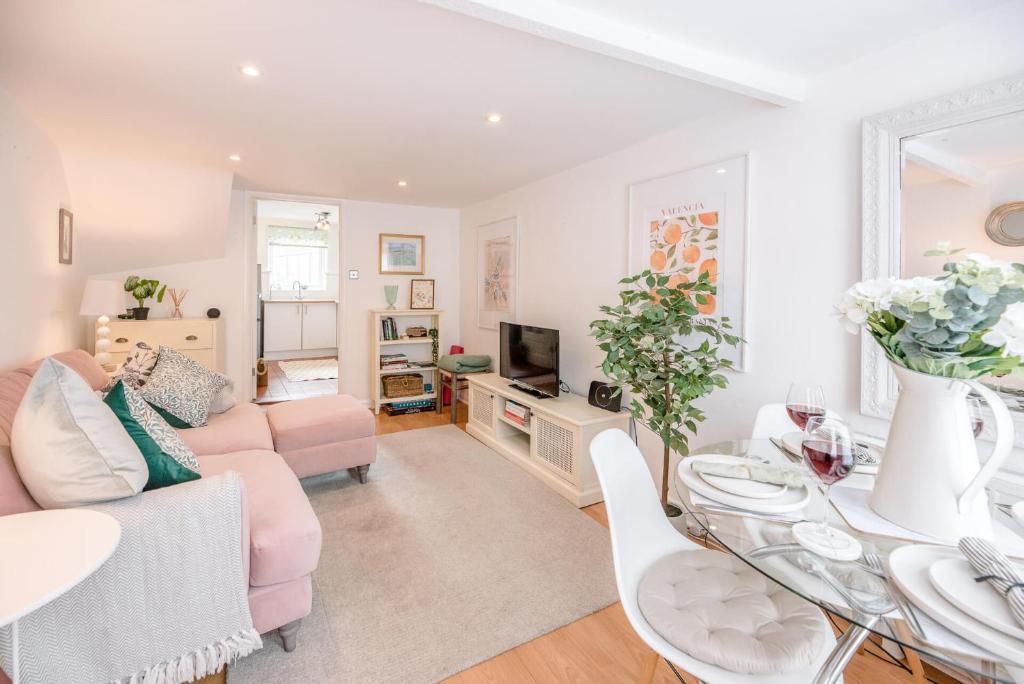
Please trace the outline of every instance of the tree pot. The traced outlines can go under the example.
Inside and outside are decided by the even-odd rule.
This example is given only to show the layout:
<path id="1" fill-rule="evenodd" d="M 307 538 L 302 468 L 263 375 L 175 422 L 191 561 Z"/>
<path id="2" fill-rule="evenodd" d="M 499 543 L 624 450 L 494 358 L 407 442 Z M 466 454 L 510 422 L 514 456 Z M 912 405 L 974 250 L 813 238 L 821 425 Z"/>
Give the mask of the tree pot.
<path id="1" fill-rule="evenodd" d="M 134 320 L 148 320 L 149 307 L 135 307 L 131 309 L 133 316 Z"/>

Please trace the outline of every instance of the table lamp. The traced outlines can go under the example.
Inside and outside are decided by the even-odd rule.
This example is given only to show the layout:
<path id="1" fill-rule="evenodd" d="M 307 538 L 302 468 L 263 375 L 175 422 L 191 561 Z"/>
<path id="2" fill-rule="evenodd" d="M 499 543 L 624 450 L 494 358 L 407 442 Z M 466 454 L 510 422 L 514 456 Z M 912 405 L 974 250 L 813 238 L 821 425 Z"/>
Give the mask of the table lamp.
<path id="1" fill-rule="evenodd" d="M 98 316 L 95 334 L 95 357 L 98 363 L 108 370 L 113 370 L 107 367 L 111 358 L 108 351 L 110 344 L 109 314 L 120 311 L 124 306 L 124 290 L 122 285 L 119 281 L 96 280 L 87 280 L 80 308 L 80 316 Z"/>

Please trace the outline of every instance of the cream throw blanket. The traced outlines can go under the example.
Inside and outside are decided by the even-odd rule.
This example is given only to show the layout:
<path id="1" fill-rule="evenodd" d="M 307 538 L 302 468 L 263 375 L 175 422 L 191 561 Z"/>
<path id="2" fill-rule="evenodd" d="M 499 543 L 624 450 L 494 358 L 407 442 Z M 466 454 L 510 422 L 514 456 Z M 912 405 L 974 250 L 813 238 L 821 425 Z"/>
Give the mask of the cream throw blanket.
<path id="1" fill-rule="evenodd" d="M 263 646 L 259 635 L 253 628 L 241 555 L 241 479 L 231 472 L 88 507 L 112 515 L 122 524 L 122 538 L 113 555 L 98 571 L 67 593 L 19 621 L 20 676 L 24 684 L 121 682 L 133 684 L 181 684 L 219 671 L 223 666 Z M 0 628 L 0 664 L 6 672 L 11 673 L 11 628 Z"/>

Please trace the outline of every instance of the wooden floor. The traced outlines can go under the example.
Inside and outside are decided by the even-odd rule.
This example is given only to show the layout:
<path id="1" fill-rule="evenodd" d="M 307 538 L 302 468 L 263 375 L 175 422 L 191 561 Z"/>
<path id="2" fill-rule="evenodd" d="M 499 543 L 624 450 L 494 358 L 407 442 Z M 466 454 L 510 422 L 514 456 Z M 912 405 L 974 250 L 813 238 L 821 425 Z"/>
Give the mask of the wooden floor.
<path id="1" fill-rule="evenodd" d="M 611 606 L 483 662 L 446 680 L 448 684 L 534 683 L 538 684 L 639 682 L 644 664 L 651 652 L 631 629 L 620 604 Z M 918 681 L 905 671 L 880 659 L 881 650 L 872 643 L 855 657 L 845 672 L 845 683 L 850 684 L 892 684 Z M 431 412 L 392 417 L 382 413 L 376 417 L 377 435 L 448 424 L 450 416 L 447 410 L 442 416 Z M 668 684 L 679 681 L 664 660 L 659 660 L 653 682 Z M 601 524 L 608 526 L 603 503 L 582 509 Z M 945 684 L 954 680 L 928 668 L 927 675 L 933 681 Z M 459 404 L 458 426 L 465 430 L 467 406 Z M 683 673 L 683 681 L 693 684 L 698 680 Z M 290 657 L 303 657 L 300 640 L 299 650 Z M 220 680 L 210 679 L 207 684 L 220 684 Z"/>
<path id="2" fill-rule="evenodd" d="M 327 380 L 293 381 L 289 380 L 280 367 L 278 361 L 268 361 L 268 382 L 266 386 L 257 388 L 257 403 L 272 403 L 301 398 L 338 394 L 338 379 Z"/>

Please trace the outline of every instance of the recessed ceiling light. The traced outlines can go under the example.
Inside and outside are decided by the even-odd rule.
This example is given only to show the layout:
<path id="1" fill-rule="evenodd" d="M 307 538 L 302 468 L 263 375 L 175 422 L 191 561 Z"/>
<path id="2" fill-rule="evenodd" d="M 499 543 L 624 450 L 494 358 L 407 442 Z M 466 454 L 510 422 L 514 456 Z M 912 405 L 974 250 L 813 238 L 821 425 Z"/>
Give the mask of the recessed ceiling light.
<path id="1" fill-rule="evenodd" d="M 229 160 L 236 162 L 242 161 L 240 155 L 236 154 L 233 154 L 228 156 Z"/>
<path id="2" fill-rule="evenodd" d="M 714 171 L 718 174 L 724 174 L 728 171 L 724 168 L 719 168 Z"/>
<path id="3" fill-rule="evenodd" d="M 397 183 L 398 187 L 403 187 L 401 188 L 407 187 L 408 183 L 404 180 L 399 180 Z"/>
<path id="4" fill-rule="evenodd" d="M 241 68 L 241 73 L 246 76 L 253 77 L 257 77 L 261 75 L 261 71 L 258 67 L 251 65 L 246 65 Z"/>
<path id="5" fill-rule="evenodd" d="M 497 113 L 492 113 L 487 116 L 487 120 L 489 123 L 496 124 L 501 122 L 503 118 L 501 114 Z"/>

